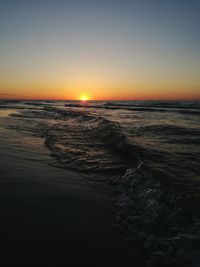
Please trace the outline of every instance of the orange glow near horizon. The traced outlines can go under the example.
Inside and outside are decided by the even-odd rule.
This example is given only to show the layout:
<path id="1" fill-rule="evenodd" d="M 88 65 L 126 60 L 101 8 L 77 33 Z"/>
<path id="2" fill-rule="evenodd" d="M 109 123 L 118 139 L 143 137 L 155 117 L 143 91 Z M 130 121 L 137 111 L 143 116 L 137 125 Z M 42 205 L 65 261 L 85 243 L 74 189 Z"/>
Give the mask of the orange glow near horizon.
<path id="1" fill-rule="evenodd" d="M 14 94 L 10 93 L 8 94 L 4 93 L 0 94 L 0 99 L 29 100 L 79 100 L 83 102 L 94 100 L 131 100 L 200 100 L 200 94 L 197 92 L 191 93 L 182 91 L 182 94 L 178 92 L 173 92 L 173 90 L 167 90 L 169 91 L 164 93 L 153 91 L 155 92 L 149 92 L 141 90 L 135 90 L 131 93 L 127 91 L 122 92 L 118 92 L 114 90 L 110 90 L 109 92 L 104 93 L 101 91 L 93 92 L 92 97 L 85 95 L 76 94 L 76 91 L 72 94 L 60 91 L 60 94 L 56 93 L 54 94 L 51 92 L 47 92 L 39 94 L 40 93 L 26 93 L 26 92 L 19 94 Z"/>
<path id="2" fill-rule="evenodd" d="M 106 85 L 106 82 L 100 82 L 90 84 L 70 84 L 66 85 L 66 81 L 61 84 L 48 84 L 50 83 L 42 84 L 37 84 L 33 85 L 23 84 L 20 90 L 13 82 L 12 86 L 3 86 L 4 90 L 0 90 L 0 99 L 44 100 L 78 100 L 82 101 L 95 100 L 164 100 L 200 100 L 200 92 L 197 85 L 195 84 L 191 87 L 187 85 L 172 83 L 164 84 L 160 83 L 156 85 L 155 83 L 146 82 L 133 84 L 122 84 L 118 83 L 118 86 L 113 84 Z M 89 88 L 86 92 L 84 89 L 85 87 Z"/>

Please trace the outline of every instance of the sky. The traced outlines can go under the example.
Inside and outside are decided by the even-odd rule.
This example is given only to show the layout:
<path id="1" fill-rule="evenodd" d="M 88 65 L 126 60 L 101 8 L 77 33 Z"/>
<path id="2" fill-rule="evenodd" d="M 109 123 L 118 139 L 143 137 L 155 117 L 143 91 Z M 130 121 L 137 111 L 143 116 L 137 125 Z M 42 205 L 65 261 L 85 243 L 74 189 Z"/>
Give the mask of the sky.
<path id="1" fill-rule="evenodd" d="M 79 99 L 84 97 L 90 99 L 137 99 L 172 99 L 200 99 L 200 0 L 76 0 L 0 0 L 0 98 L 35 99 Z"/>

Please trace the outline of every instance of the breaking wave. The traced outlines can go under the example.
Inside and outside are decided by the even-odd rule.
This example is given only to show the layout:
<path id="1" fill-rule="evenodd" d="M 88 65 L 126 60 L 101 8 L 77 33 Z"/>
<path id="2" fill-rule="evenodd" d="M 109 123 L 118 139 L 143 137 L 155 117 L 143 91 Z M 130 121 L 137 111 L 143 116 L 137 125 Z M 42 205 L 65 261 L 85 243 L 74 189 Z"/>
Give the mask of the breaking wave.
<path id="1" fill-rule="evenodd" d="M 121 173 L 125 171 L 127 167 L 137 165 L 139 160 L 137 153 L 127 139 L 125 135 L 121 132 L 119 124 L 108 120 L 102 117 L 96 117 L 85 112 L 72 110 L 68 111 L 55 108 L 47 108 L 47 110 L 56 113 L 61 114 L 66 120 L 53 125 L 48 129 L 48 133 L 45 137 L 45 143 L 52 152 L 53 155 L 58 158 L 59 163 L 64 164 L 70 168 L 83 171 L 90 171 L 92 170 L 96 172 Z"/>

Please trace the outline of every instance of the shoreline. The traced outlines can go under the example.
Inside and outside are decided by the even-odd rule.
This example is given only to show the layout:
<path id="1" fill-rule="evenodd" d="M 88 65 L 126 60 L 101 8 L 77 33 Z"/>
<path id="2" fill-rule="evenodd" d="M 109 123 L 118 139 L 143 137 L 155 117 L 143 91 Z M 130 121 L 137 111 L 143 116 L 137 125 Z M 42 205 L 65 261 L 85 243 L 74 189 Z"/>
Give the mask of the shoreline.
<path id="1" fill-rule="evenodd" d="M 111 200 L 110 196 L 100 193 L 86 183 L 83 178 L 74 172 L 49 166 L 45 163 L 32 161 L 21 158 L 16 153 L 16 151 L 1 149 L 0 160 L 1 163 L 0 168 L 1 175 L 0 182 L 1 220 L 0 240 L 2 249 L 1 254 L 1 260 L 5 265 L 16 264 L 36 265 L 41 264 L 45 264 L 53 266 L 72 264 L 81 264 L 85 263 L 97 266 L 121 266 L 143 266 L 143 256 L 140 250 L 133 245 L 128 243 L 121 235 L 113 230 L 107 223 L 108 216 L 107 211 L 111 206 Z"/>

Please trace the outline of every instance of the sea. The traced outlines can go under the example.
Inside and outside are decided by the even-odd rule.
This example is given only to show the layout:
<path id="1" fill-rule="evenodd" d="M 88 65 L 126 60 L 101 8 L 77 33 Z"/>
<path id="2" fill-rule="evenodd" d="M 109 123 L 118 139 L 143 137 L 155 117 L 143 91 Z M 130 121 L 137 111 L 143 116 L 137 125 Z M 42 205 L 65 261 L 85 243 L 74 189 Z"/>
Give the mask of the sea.
<path id="1" fill-rule="evenodd" d="M 86 178 L 95 184 L 110 186 L 129 169 L 140 168 L 156 179 L 174 181 L 179 180 L 200 185 L 200 101 L 60 101 L 40 100 L 30 101 L 0 100 L 0 110 L 5 114 L 0 118 L 0 127 L 14 130 L 14 137 L 7 142 L 13 148 L 27 147 L 36 153 L 48 153 L 52 156 L 49 164 L 59 167 L 81 172 Z"/>
<path id="2" fill-rule="evenodd" d="M 27 162 L 39 161 L 53 166 L 78 172 L 87 182 L 103 193 L 111 194 L 112 207 L 109 211 L 109 224 L 122 234 L 126 239 L 143 248 L 147 256 L 149 266 L 199 266 L 200 258 L 199 254 L 200 234 L 200 114 L 200 101 L 52 101 L 48 100 L 28 101 L 0 100 L 0 151 L 6 151 L 6 155 L 13 154 L 12 158 L 19 157 L 25 158 Z"/>

